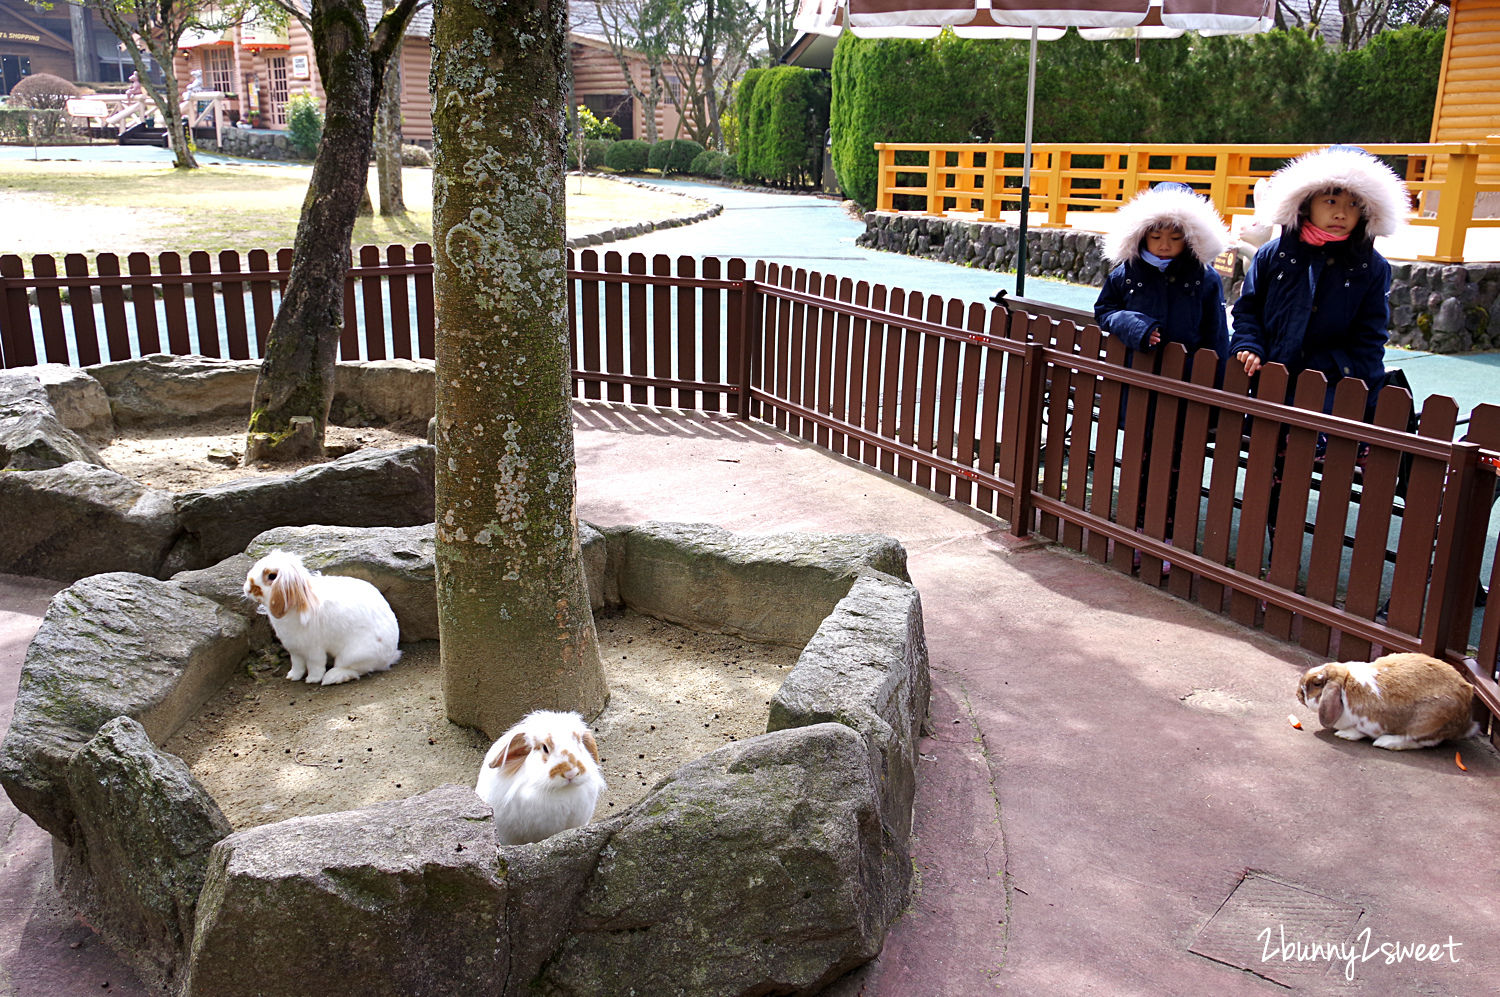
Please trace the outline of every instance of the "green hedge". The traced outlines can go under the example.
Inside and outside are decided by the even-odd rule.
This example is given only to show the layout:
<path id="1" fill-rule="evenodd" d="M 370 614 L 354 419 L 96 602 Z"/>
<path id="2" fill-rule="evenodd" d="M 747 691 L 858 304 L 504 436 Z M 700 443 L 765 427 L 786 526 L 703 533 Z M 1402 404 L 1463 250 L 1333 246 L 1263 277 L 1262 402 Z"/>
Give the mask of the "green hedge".
<path id="1" fill-rule="evenodd" d="M 608 151 L 614 141 L 602 139 L 586 139 L 584 145 L 584 168 L 593 169 L 606 165 Z M 566 160 L 567 168 L 571 170 L 580 169 L 577 159 L 577 143 L 570 139 L 566 147 Z"/>
<path id="2" fill-rule="evenodd" d="M 710 150 L 700 153 L 691 163 L 687 172 L 693 175 L 717 179 L 734 178 L 736 174 L 736 158 L 725 153 Z"/>
<path id="3" fill-rule="evenodd" d="M 605 166 L 618 172 L 633 173 L 641 172 L 647 168 L 649 157 L 650 143 L 636 139 L 630 139 L 612 142 L 605 154 Z"/>
<path id="4" fill-rule="evenodd" d="M 1362 50 L 1344 53 L 1301 31 L 1273 31 L 1262 34 L 1135 41 L 1088 41 L 1074 33 L 1038 46 L 1034 142 L 1212 144 L 1428 141 L 1444 37 L 1443 29 L 1404 28 L 1381 34 Z M 862 39 L 845 33 L 836 47 L 831 77 L 834 169 L 846 194 L 866 206 L 876 201 L 876 142 L 1022 142 L 1024 137 L 1028 45 L 1020 41 L 960 39 L 948 33 L 929 41 Z"/>
<path id="5" fill-rule="evenodd" d="M 766 68 L 750 68 L 735 85 L 733 91 L 733 114 L 738 141 L 735 147 L 736 163 L 736 171 L 739 176 L 749 176 L 750 164 L 750 145 L 744 138 L 751 134 L 750 112 L 754 104 L 754 95 L 760 79 L 766 73 Z"/>
<path id="6" fill-rule="evenodd" d="M 0 143 L 24 143 L 57 141 L 66 136 L 66 117 L 61 110 L 20 108 L 0 108 Z"/>
<path id="7" fill-rule="evenodd" d="M 704 146 L 696 141 L 678 139 L 655 142 L 650 149 L 647 163 L 651 169 L 660 170 L 663 174 L 680 173 L 688 171 L 694 159 L 704 151 Z"/>
<path id="8" fill-rule="evenodd" d="M 823 137 L 828 125 L 830 93 L 827 78 L 821 72 L 789 66 L 779 66 L 749 71 L 736 90 L 735 103 L 739 129 L 737 169 L 741 178 L 786 186 L 816 186 L 821 176 Z"/>

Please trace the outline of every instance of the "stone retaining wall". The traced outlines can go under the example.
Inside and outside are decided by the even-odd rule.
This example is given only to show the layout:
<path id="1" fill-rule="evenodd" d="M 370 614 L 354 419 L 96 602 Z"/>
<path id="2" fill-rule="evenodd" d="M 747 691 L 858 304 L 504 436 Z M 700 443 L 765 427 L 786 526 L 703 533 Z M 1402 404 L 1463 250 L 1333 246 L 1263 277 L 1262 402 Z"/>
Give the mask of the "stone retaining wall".
<path id="1" fill-rule="evenodd" d="M 407 799 L 232 831 L 212 798 L 179 759 L 158 747 L 271 632 L 238 590 L 248 564 L 272 546 L 300 552 L 325 573 L 363 576 L 389 595 L 407 640 L 431 637 L 436 617 L 432 526 L 377 530 L 306 527 L 272 530 L 220 565 L 162 581 L 124 572 L 86 578 L 55 597 L 24 662 L 13 721 L 0 748 L 0 781 L 17 806 L 53 835 L 60 886 L 96 928 L 156 987 L 186 997 L 300 997 L 308 993 L 562 995 L 693 993 L 707 995 L 813 994 L 875 955 L 906 901 L 912 873 L 908 848 L 919 736 L 927 718 L 930 682 L 920 599 L 907 574 L 905 550 L 891 538 L 865 535 L 735 536 L 713 526 L 651 523 L 605 531 L 581 528 L 593 599 L 714 628 L 723 626 L 806 647 L 769 709 L 767 733 L 720 749 L 679 768 L 624 812 L 528 846 L 500 846 L 489 809 L 467 785 L 449 785 Z"/>
<path id="2" fill-rule="evenodd" d="M 251 159 L 310 162 L 312 158 L 305 155 L 292 144 L 288 132 L 263 129 L 244 129 L 236 127 L 224 127 L 222 131 L 222 138 L 218 151 L 225 155 Z"/>
<path id="3" fill-rule="evenodd" d="M 1391 295 L 1391 344 L 1444 354 L 1500 348 L 1500 263 L 1443 264 L 1394 261 Z M 866 230 L 857 240 L 857 245 L 998 271 L 1014 271 L 1019 234 L 1018 226 L 907 213 L 871 212 L 864 214 Z M 1028 231 L 1028 274 L 1100 287 L 1111 268 L 1102 252 L 1103 235 L 1089 231 L 1038 228 Z M 1238 287 L 1227 287 L 1231 301 Z"/>

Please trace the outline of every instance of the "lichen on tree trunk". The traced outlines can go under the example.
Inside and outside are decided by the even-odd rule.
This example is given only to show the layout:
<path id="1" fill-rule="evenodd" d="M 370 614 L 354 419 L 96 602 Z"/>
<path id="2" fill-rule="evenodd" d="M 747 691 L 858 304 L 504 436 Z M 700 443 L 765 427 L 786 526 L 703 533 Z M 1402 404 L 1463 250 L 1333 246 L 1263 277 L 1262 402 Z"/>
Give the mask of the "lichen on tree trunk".
<path id="1" fill-rule="evenodd" d="M 564 0 L 438 0 L 434 18 L 434 251 L 437 315 L 437 584 L 445 706 L 449 719 L 496 735 L 533 708 L 576 709 L 592 720 L 608 699 L 588 598 L 577 533 L 567 325 L 563 137 L 567 6 Z"/>

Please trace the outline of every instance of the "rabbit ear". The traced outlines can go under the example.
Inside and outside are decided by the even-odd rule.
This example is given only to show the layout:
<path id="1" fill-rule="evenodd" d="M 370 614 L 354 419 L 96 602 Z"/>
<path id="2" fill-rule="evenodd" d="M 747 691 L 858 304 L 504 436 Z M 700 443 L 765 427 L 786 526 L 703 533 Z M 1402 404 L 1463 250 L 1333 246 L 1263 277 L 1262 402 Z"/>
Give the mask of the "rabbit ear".
<path id="1" fill-rule="evenodd" d="M 523 732 L 517 732 L 490 764 L 490 768 L 499 768 L 504 775 L 515 775 L 523 765 L 531 749 L 530 741 L 527 734 Z"/>
<path id="2" fill-rule="evenodd" d="M 301 563 L 291 562 L 281 568 L 272 584 L 269 611 L 273 618 L 280 619 L 290 612 L 295 612 L 304 625 L 319 602 L 313 590 L 311 577 Z"/>
<path id="3" fill-rule="evenodd" d="M 585 731 L 582 736 L 582 742 L 584 747 L 597 763 L 601 762 L 595 738 L 591 732 Z"/>
<path id="4" fill-rule="evenodd" d="M 1320 697 L 1318 710 L 1320 723 L 1325 727 L 1332 727 L 1343 713 L 1345 708 L 1344 680 L 1342 676 L 1329 676 Z"/>

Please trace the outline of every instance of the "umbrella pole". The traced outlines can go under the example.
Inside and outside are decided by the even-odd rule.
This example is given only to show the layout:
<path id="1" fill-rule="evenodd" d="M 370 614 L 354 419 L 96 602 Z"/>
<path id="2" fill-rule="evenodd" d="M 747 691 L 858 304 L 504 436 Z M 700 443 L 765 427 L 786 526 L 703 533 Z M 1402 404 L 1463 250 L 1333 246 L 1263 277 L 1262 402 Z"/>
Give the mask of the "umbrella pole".
<path id="1" fill-rule="evenodd" d="M 1027 99 L 1025 125 L 1025 137 L 1020 207 L 1020 218 L 1017 260 L 1016 296 L 1024 296 L 1026 274 L 1028 265 L 1027 250 L 1027 237 L 1031 170 L 1034 98 L 1038 35 L 1036 26 L 1032 26 L 1030 36 Z"/>

